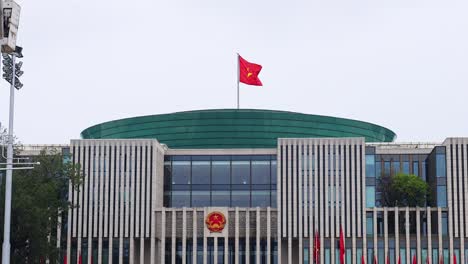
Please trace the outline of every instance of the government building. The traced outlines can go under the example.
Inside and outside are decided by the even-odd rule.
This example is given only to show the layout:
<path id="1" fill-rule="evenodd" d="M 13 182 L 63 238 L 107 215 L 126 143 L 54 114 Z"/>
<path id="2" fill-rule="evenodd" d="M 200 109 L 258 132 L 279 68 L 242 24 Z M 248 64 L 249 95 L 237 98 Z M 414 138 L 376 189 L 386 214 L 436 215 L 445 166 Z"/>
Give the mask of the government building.
<path id="1" fill-rule="evenodd" d="M 219 109 L 181 112 L 128 118 L 97 124 L 82 131 L 80 139 L 71 140 L 69 145 L 60 147 L 70 162 L 80 164 L 84 177 L 79 189 L 69 188 L 68 200 L 76 206 L 63 216 L 60 243 L 69 263 L 82 263 L 253 264 L 340 263 L 341 237 L 344 243 L 345 263 L 397 263 L 399 258 L 402 264 L 419 263 L 467 263 L 468 248 L 465 244 L 468 231 L 468 138 L 447 138 L 443 142 L 427 143 L 394 143 L 395 133 L 384 127 L 362 121 L 281 111 L 237 109 Z M 414 174 L 427 182 L 430 188 L 430 197 L 422 207 L 397 207 L 398 201 L 386 201 L 382 193 L 386 179 L 399 173 Z"/>

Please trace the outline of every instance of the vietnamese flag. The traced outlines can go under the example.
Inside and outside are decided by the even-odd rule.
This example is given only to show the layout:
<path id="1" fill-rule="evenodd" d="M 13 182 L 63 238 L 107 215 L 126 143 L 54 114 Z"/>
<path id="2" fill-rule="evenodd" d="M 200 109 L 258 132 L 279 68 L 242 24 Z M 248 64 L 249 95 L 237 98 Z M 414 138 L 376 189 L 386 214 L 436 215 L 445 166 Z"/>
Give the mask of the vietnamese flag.
<path id="1" fill-rule="evenodd" d="M 416 255 L 413 255 L 413 257 L 412 264 L 417 264 L 416 257 Z"/>
<path id="2" fill-rule="evenodd" d="M 241 57 L 242 56 L 238 55 L 238 64 L 239 68 L 238 70 L 239 78 L 239 82 L 241 82 L 245 84 L 257 86 L 262 86 L 262 83 L 258 77 L 259 74 L 262 68 L 262 66 L 261 65 L 249 62 Z"/>
<path id="3" fill-rule="evenodd" d="M 457 259 L 455 254 L 453 254 L 453 256 L 454 262 L 452 263 L 457 264 Z"/>
<path id="4" fill-rule="evenodd" d="M 344 260 L 345 250 L 344 237 L 342 228 L 340 225 L 340 243 L 339 241 L 340 245 L 340 263 L 343 264 L 346 262 Z"/>
<path id="5" fill-rule="evenodd" d="M 398 264 L 401 264 L 401 256 L 399 254 L 398 260 Z"/>
<path id="6" fill-rule="evenodd" d="M 361 264 L 365 264 L 365 259 L 364 255 L 362 255 L 361 260 Z"/>
<path id="7" fill-rule="evenodd" d="M 319 236 L 318 231 L 315 231 L 314 248 L 314 253 L 313 251 L 314 259 L 315 263 L 319 263 L 320 251 L 320 240 Z"/>

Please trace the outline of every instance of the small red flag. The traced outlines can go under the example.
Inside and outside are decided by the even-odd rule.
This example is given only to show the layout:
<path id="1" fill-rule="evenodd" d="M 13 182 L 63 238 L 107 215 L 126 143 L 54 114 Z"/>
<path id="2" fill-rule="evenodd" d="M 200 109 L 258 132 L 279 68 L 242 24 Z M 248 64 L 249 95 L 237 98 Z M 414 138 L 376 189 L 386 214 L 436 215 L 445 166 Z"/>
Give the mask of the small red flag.
<path id="1" fill-rule="evenodd" d="M 341 226 L 340 227 L 340 263 L 343 264 L 345 263 L 344 257 L 345 255 L 345 248 L 344 239 L 343 230 Z"/>
<path id="2" fill-rule="evenodd" d="M 78 264 L 82 264 L 82 256 L 80 251 L 78 262 Z"/>
<path id="3" fill-rule="evenodd" d="M 398 260 L 398 264 L 401 264 L 401 256 L 399 254 Z"/>
<path id="4" fill-rule="evenodd" d="M 390 258 L 388 254 L 387 257 L 386 264 L 390 264 Z"/>
<path id="5" fill-rule="evenodd" d="M 65 264 L 69 263 L 67 261 L 67 256 L 65 253 L 64 258 L 64 259 L 63 263 Z"/>
<path id="6" fill-rule="evenodd" d="M 315 231 L 314 248 L 314 253 L 313 251 L 314 259 L 315 263 L 319 263 L 320 251 L 320 241 L 318 231 Z"/>
<path id="7" fill-rule="evenodd" d="M 365 264 L 365 259 L 364 255 L 362 255 L 361 260 L 361 264 Z"/>
<path id="8" fill-rule="evenodd" d="M 439 264 L 444 264 L 443 257 L 444 256 L 440 255 L 439 260 Z"/>
<path id="9" fill-rule="evenodd" d="M 453 254 L 454 264 L 457 264 L 457 259 L 455 254 Z"/>
<path id="10" fill-rule="evenodd" d="M 417 264 L 416 259 L 416 255 L 413 255 L 413 257 L 412 264 Z"/>
<path id="11" fill-rule="evenodd" d="M 374 255 L 374 264 L 378 264 L 376 255 Z"/>
<path id="12" fill-rule="evenodd" d="M 262 66 L 258 64 L 248 62 L 248 61 L 244 59 L 239 55 L 238 54 L 239 62 L 239 73 L 238 71 L 239 77 L 239 81 L 241 82 L 249 85 L 262 86 L 262 82 L 260 80 L 258 76 L 262 68 Z"/>
<path id="13" fill-rule="evenodd" d="M 426 264 L 430 264 L 430 258 L 428 255 L 426 258 Z"/>

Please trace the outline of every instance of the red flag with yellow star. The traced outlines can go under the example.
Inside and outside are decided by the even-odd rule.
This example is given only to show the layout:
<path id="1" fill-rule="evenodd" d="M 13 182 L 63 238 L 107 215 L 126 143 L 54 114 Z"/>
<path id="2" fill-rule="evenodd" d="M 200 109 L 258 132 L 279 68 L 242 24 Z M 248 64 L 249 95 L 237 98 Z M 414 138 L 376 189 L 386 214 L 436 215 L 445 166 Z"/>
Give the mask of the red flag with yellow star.
<path id="1" fill-rule="evenodd" d="M 239 82 L 241 82 L 245 84 L 258 86 L 262 86 L 262 83 L 258 77 L 259 74 L 262 68 L 262 66 L 261 65 L 249 62 L 241 57 L 242 56 L 238 55 L 239 62 Z"/>

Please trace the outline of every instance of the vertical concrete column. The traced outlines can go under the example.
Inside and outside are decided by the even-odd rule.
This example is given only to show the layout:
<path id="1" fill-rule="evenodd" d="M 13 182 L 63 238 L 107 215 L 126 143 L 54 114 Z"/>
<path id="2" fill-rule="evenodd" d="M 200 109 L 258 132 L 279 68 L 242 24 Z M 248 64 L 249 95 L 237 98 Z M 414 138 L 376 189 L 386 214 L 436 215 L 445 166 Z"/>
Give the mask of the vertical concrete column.
<path id="1" fill-rule="evenodd" d="M 171 240 L 171 263 L 174 264 L 176 263 L 176 229 L 177 231 L 176 222 L 177 216 L 176 209 L 171 209 L 171 219 L 172 223 L 171 228 L 172 233 Z"/>
<path id="2" fill-rule="evenodd" d="M 330 237 L 330 229 L 329 224 L 330 218 L 330 214 L 329 210 L 331 205 L 330 203 L 329 196 L 330 198 L 329 191 L 330 193 L 329 174 L 328 168 L 329 164 L 329 149 L 330 145 L 328 140 L 323 140 L 324 151 L 323 155 L 323 159 L 324 163 L 322 165 L 324 169 L 323 173 L 324 185 L 324 192 L 321 193 L 324 194 L 324 207 L 321 207 L 325 209 L 324 219 L 323 223 L 324 223 L 323 227 L 322 228 L 320 228 L 325 230 L 325 232 L 324 236 L 326 237 Z"/>
<path id="3" fill-rule="evenodd" d="M 308 189 L 309 195 L 309 214 L 308 218 L 309 222 L 308 221 L 309 231 L 309 262 L 312 263 L 313 255 L 314 233 L 315 235 L 314 228 L 314 214 L 313 210 L 314 196 L 313 192 L 314 188 L 314 181 L 313 168 L 314 170 L 313 163 L 313 149 L 312 140 L 308 138 L 307 142 L 308 146 L 308 178 L 309 186 L 308 184 L 309 191 Z"/>
<path id="4" fill-rule="evenodd" d="M 207 264 L 208 263 L 207 260 L 207 241 L 206 232 L 202 232 L 203 236 L 203 264 Z M 203 217 L 205 218 L 207 214 L 207 208 L 205 207 L 203 211 L 204 211 Z"/>
<path id="5" fill-rule="evenodd" d="M 104 196 L 104 186 L 105 185 L 104 179 L 108 179 L 107 171 L 104 167 L 104 158 L 106 149 L 105 143 L 99 147 L 99 156 L 99 172 L 98 170 L 99 176 L 99 193 L 98 206 L 99 216 L 97 230 L 98 228 L 98 259 L 97 263 L 100 264 L 102 263 L 102 246 L 103 240 L 102 242 L 103 232 L 103 225 L 107 226 L 103 221 L 104 214 L 108 215 L 107 214 L 106 207 L 107 201 Z M 108 196 L 106 191 L 105 196 Z M 108 166 L 108 163 L 105 164 Z"/>
<path id="6" fill-rule="evenodd" d="M 457 203 L 454 204 L 454 200 L 456 200 L 452 191 L 452 171 L 451 167 L 452 161 L 452 142 L 449 138 L 449 143 L 446 147 L 446 152 L 447 184 L 447 193 L 448 215 L 448 225 L 449 247 L 450 256 L 453 256 L 453 242 L 454 232 L 453 220 L 457 218 L 454 215 L 454 211 L 456 212 Z"/>
<path id="7" fill-rule="evenodd" d="M 213 238 L 214 242 L 213 259 L 213 263 L 216 264 L 218 264 L 218 237 L 215 237 Z"/>
<path id="8" fill-rule="evenodd" d="M 373 239 L 374 249 L 374 256 L 378 258 L 378 246 L 377 235 L 378 237 L 377 230 L 377 208 L 374 207 L 373 210 L 373 223 L 374 235 Z"/>
<path id="9" fill-rule="evenodd" d="M 301 159 L 302 165 L 300 170 L 303 180 L 303 186 L 302 188 L 304 200 L 303 203 L 304 204 L 303 211 L 303 238 L 309 237 L 309 228 L 308 221 L 310 213 L 308 204 L 309 206 L 310 197 L 309 193 L 310 187 L 310 175 L 309 177 L 310 171 L 308 166 L 309 156 L 309 148 L 308 139 L 303 139 L 305 140 L 301 140 L 301 147 L 303 148 L 303 152 L 301 155 Z"/>
<path id="10" fill-rule="evenodd" d="M 351 168 L 350 163 L 355 163 L 351 161 L 351 155 L 350 148 L 351 144 L 349 139 L 345 139 L 345 148 L 346 162 L 344 178 L 345 176 L 346 197 L 345 196 L 346 205 L 345 203 L 346 209 L 346 224 L 343 228 L 345 233 L 347 237 L 351 236 L 351 218 L 355 217 L 351 214 L 351 198 L 350 191 L 351 193 L 350 182 L 351 175 L 350 172 Z"/>
<path id="11" fill-rule="evenodd" d="M 281 251 L 282 227 L 285 228 L 284 218 L 285 214 L 285 209 L 284 205 L 285 205 L 284 193 L 285 187 L 284 188 L 285 178 L 281 176 L 284 175 L 284 168 L 282 171 L 282 161 L 285 160 L 284 154 L 281 150 L 283 146 L 282 140 L 278 140 L 277 149 L 277 166 L 276 170 L 277 184 L 277 249 L 278 263 L 281 264 Z M 239 263 L 234 263 L 237 264 Z"/>
<path id="12" fill-rule="evenodd" d="M 397 262 L 400 255 L 400 243 L 399 238 L 399 208 L 397 207 L 394 208 L 395 214 L 395 259 Z"/>
<path id="13" fill-rule="evenodd" d="M 271 262 L 271 253 L 272 255 L 271 248 L 271 207 L 267 207 L 267 250 L 266 254 L 267 260 L 267 264 L 270 264 Z M 229 262 L 225 262 L 226 264 Z"/>
<path id="14" fill-rule="evenodd" d="M 261 221 L 260 216 L 260 208 L 258 207 L 256 207 L 256 263 L 260 263 L 260 252 L 261 254 L 260 247 L 260 238 L 261 232 L 260 234 L 261 229 L 260 225 Z"/>
<path id="15" fill-rule="evenodd" d="M 245 253 L 246 256 L 245 263 L 248 264 L 250 263 L 250 211 L 248 207 L 246 210 L 246 233 L 245 238 L 246 242 Z"/>
<path id="16" fill-rule="evenodd" d="M 389 254 L 389 248 L 388 235 L 389 237 L 388 230 L 388 208 L 386 207 L 384 207 L 384 257 L 386 261 Z"/>
<path id="17" fill-rule="evenodd" d="M 437 210 L 438 232 L 438 243 L 439 259 L 441 255 L 442 257 L 443 255 L 443 250 L 442 229 L 442 212 L 441 207 L 438 207 Z"/>
<path id="18" fill-rule="evenodd" d="M 133 140 L 130 144 L 131 148 L 131 159 L 130 157 L 131 163 L 129 166 L 131 168 L 130 173 L 131 190 L 130 191 L 130 209 L 129 213 L 130 221 L 130 226 L 129 228 L 130 232 L 129 241 L 130 239 L 129 260 L 130 264 L 134 264 L 135 250 L 134 242 L 135 232 L 135 217 L 134 210 L 135 212 L 136 179 L 137 178 L 136 171 L 136 154 L 135 147 L 136 149 L 136 144 Z M 174 213 L 172 210 L 172 217 Z M 173 259 L 174 262 L 174 256 Z"/>
<path id="19" fill-rule="evenodd" d="M 197 223 L 197 209 L 195 208 L 194 207 L 192 211 L 193 217 L 193 225 L 192 244 L 192 253 L 193 251 L 192 258 L 192 262 L 193 264 L 197 264 L 197 258 L 198 254 L 197 247 L 197 238 L 198 240 L 197 231 L 198 230 Z"/>
<path id="20" fill-rule="evenodd" d="M 329 142 L 327 148 L 331 148 L 330 149 L 328 154 L 330 158 L 326 156 L 326 164 L 329 166 L 325 168 L 325 177 L 330 179 L 328 184 L 326 184 L 327 188 L 330 192 L 329 196 L 330 198 L 326 205 L 327 208 L 330 207 L 330 218 L 325 217 L 327 224 L 330 220 L 330 230 L 331 252 L 331 263 L 335 263 L 335 242 L 336 238 L 335 231 L 335 215 L 334 194 L 334 187 L 335 189 L 334 180 L 335 176 L 333 172 L 334 162 L 335 159 L 333 154 L 334 152 L 334 145 L 333 141 Z M 338 230 L 336 230 L 336 234 L 340 234 Z M 330 161 L 328 164 L 328 159 Z"/>
<path id="21" fill-rule="evenodd" d="M 295 236 L 299 238 L 299 243 L 298 256 L 300 261 L 302 261 L 303 253 L 302 247 L 304 221 L 303 223 L 303 199 L 302 201 L 303 193 L 303 166 L 302 162 L 303 158 L 303 145 L 301 139 L 296 146 L 296 150 L 297 154 L 294 164 L 298 164 L 298 168 L 293 171 L 298 171 L 297 178 L 296 176 L 297 181 L 296 181 L 298 193 L 298 203 L 294 205 L 298 207 L 298 233 L 295 233 Z"/>
<path id="22" fill-rule="evenodd" d="M 464 205 L 465 199 L 463 194 L 466 190 L 464 190 L 463 171 L 463 165 L 464 161 L 462 158 L 462 154 L 464 154 L 462 151 L 463 145 L 462 138 L 456 139 L 456 143 L 458 147 L 457 154 L 458 152 L 457 167 L 458 167 L 457 174 L 457 182 L 459 194 L 459 219 L 456 219 L 457 222 L 459 222 L 460 253 L 460 263 L 465 263 L 464 256 L 464 248 L 465 248 L 464 244 L 465 230 L 464 231 L 465 223 L 465 214 Z M 463 157 L 466 159 L 466 156 Z M 466 179 L 465 182 L 466 184 Z"/>
<path id="23" fill-rule="evenodd" d="M 89 219 L 87 236 L 88 240 L 88 263 L 91 263 L 93 255 L 93 248 L 92 244 L 93 240 L 93 237 L 97 237 L 97 231 L 98 209 L 98 176 L 95 168 L 99 167 L 98 155 L 96 152 L 96 148 L 99 152 L 99 146 L 94 140 L 90 147 L 90 161 L 91 159 L 90 168 L 90 174 L 91 176 L 90 180 L 89 193 L 88 197 L 90 206 L 94 203 L 93 208 L 90 208 L 88 212 L 92 216 Z"/>
<path id="24" fill-rule="evenodd" d="M 421 264 L 421 249 L 422 251 L 421 242 L 421 233 L 420 214 L 420 208 L 418 207 L 416 207 L 416 229 L 417 247 L 416 253 L 417 255 L 417 263 L 420 264 Z"/>
<path id="25" fill-rule="evenodd" d="M 411 259 L 410 240 L 410 218 L 409 209 L 410 208 L 406 207 L 405 214 L 405 221 L 406 239 L 406 255 L 407 263 L 410 263 Z"/>
<path id="26" fill-rule="evenodd" d="M 324 162 L 323 164 L 322 160 L 324 160 L 324 150 L 323 152 L 324 140 L 319 138 L 318 143 L 318 154 L 320 158 L 317 162 L 318 170 L 318 174 L 316 174 L 320 179 L 320 186 L 319 186 L 321 194 L 325 193 L 326 185 L 325 187 L 324 181 L 325 177 L 323 171 Z M 325 227 L 324 219 L 324 214 L 321 212 L 319 215 L 319 220 L 320 222 L 318 230 L 319 230 L 320 241 L 320 245 L 324 245 L 324 225 Z M 324 199 L 324 195 L 320 195 L 319 197 L 320 207 L 324 208 L 326 204 L 326 199 Z M 324 260 L 324 250 L 320 250 L 320 263 L 325 263 Z M 317 204 L 316 207 L 318 207 Z"/>
<path id="27" fill-rule="evenodd" d="M 239 209 L 237 206 L 235 209 L 235 257 L 235 264 L 239 264 L 240 253 L 239 250 Z"/>
<path id="28" fill-rule="evenodd" d="M 298 231 L 298 225 L 295 223 L 298 223 L 298 210 L 300 206 L 298 204 L 298 187 L 299 189 L 298 182 L 297 168 L 298 158 L 298 154 L 297 156 L 298 149 L 297 140 L 294 139 L 292 142 L 292 170 L 290 175 L 291 175 L 293 179 L 292 194 L 293 198 L 292 203 L 290 210 L 292 209 L 292 213 L 293 217 L 289 219 L 292 219 L 294 224 L 292 225 L 293 231 L 292 237 L 297 237 Z"/>
<path id="29" fill-rule="evenodd" d="M 166 237 L 166 212 L 165 208 L 162 208 L 161 211 L 161 245 L 160 260 L 160 264 L 165 263 L 165 255 Z M 122 252 L 121 250 L 120 252 Z"/>
<path id="30" fill-rule="evenodd" d="M 293 232 L 292 221 L 293 217 L 292 213 L 293 209 L 293 201 L 292 176 L 292 171 L 293 167 L 292 164 L 292 160 L 294 149 L 293 144 L 290 140 L 286 140 L 287 143 L 288 153 L 287 157 L 288 161 L 287 166 L 287 174 L 284 174 L 288 181 L 288 185 L 287 196 L 288 207 L 284 207 L 285 209 L 288 208 L 287 212 L 288 212 L 287 230 L 288 248 L 288 263 L 292 263 L 292 253 L 291 248 Z M 286 221 L 286 219 L 283 220 Z"/>
<path id="31" fill-rule="evenodd" d="M 109 241 L 108 246 L 108 253 L 109 251 L 108 260 L 109 264 L 113 263 L 113 248 L 114 226 L 114 193 L 116 189 L 115 183 L 115 176 L 114 169 L 116 165 L 114 161 L 115 155 L 115 143 L 109 143 L 109 155 L 110 161 L 109 174 L 110 180 L 109 191 L 110 193 L 108 197 L 109 207 L 108 226 L 109 224 L 108 241 Z"/>
<path id="32" fill-rule="evenodd" d="M 144 236 L 140 236 L 140 257 L 139 255 L 140 260 L 140 264 L 144 264 L 145 262 L 145 243 Z"/>
<path id="33" fill-rule="evenodd" d="M 229 245 L 228 247 L 229 243 L 229 232 L 226 232 L 226 234 L 224 238 L 224 263 L 227 264 L 229 263 Z"/>
<path id="34" fill-rule="evenodd" d="M 362 171 L 361 174 L 361 178 L 360 182 L 363 183 L 361 187 L 358 186 L 359 189 L 362 189 L 362 194 L 360 197 L 362 212 L 362 232 L 361 232 L 363 240 L 362 253 L 366 258 L 367 256 L 367 240 L 366 223 L 367 219 L 366 218 L 366 197 L 365 193 L 366 183 L 365 179 L 366 175 L 365 164 L 365 143 L 363 143 L 362 147 L 361 158 L 362 162 L 361 167 Z"/>
<path id="35" fill-rule="evenodd" d="M 156 225 L 154 224 L 151 229 L 150 246 L 150 263 L 156 263 L 156 232 L 155 234 Z M 152 217 L 150 218 L 155 219 L 156 217 L 156 213 L 154 210 L 152 213 Z M 108 263 L 111 264 L 111 262 Z"/>
<path id="36" fill-rule="evenodd" d="M 186 232 L 187 228 L 187 211 L 186 207 L 183 207 L 182 216 L 182 264 L 186 264 L 186 244 L 187 236 Z"/>
<path id="37" fill-rule="evenodd" d="M 431 207 L 427 207 L 426 209 L 427 219 L 427 250 L 428 252 L 427 257 L 431 260 L 430 262 L 432 263 L 432 220 L 431 211 Z"/>

